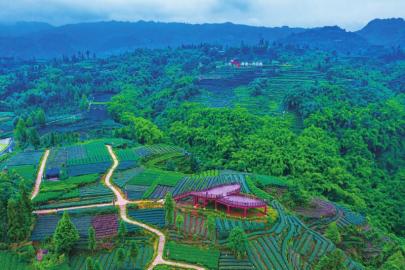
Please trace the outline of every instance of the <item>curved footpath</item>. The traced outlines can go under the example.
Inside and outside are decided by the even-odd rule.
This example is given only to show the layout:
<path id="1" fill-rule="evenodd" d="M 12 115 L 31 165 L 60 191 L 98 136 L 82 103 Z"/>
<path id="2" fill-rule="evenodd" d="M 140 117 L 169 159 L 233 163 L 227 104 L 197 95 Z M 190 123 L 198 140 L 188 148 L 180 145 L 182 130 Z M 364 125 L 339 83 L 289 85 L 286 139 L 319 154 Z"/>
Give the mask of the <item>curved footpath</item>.
<path id="1" fill-rule="evenodd" d="M 46 150 L 44 156 L 43 156 L 41 164 L 37 174 L 37 176 L 35 184 L 34 189 L 31 195 L 31 200 L 33 200 L 38 194 L 40 189 L 41 181 L 42 183 L 43 176 L 45 169 L 46 164 L 50 151 L 51 150 Z"/>
<path id="2" fill-rule="evenodd" d="M 172 261 L 165 260 L 163 257 L 164 248 L 166 240 L 164 234 L 160 231 L 143 223 L 133 220 L 128 218 L 126 210 L 126 205 L 130 202 L 124 198 L 119 189 L 112 184 L 110 180 L 114 171 L 118 165 L 118 160 L 115 155 L 110 145 L 107 145 L 108 150 L 113 160 L 113 165 L 108 172 L 105 178 L 105 183 L 114 193 L 116 197 L 116 205 L 118 205 L 120 210 L 120 215 L 122 219 L 126 222 L 134 225 L 139 226 L 157 235 L 159 239 L 158 244 L 157 255 L 149 266 L 148 270 L 152 270 L 156 266 L 161 264 L 174 266 L 184 268 L 200 270 L 204 270 L 205 268 L 189 264 L 179 263 Z"/>

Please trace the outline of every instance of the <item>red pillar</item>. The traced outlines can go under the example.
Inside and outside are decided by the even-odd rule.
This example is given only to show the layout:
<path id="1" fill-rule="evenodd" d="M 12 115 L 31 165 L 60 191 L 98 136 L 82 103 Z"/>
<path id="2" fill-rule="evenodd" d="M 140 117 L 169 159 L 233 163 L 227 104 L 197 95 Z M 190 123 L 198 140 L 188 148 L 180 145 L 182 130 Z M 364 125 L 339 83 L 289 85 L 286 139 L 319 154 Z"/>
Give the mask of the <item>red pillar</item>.
<path id="1" fill-rule="evenodd" d="M 230 207 L 231 206 L 227 205 L 227 213 L 230 214 Z"/>
<path id="2" fill-rule="evenodd" d="M 215 201 L 215 210 L 217 210 L 217 201 L 215 199 L 214 203 Z"/>
<path id="3" fill-rule="evenodd" d="M 244 216 L 246 219 L 247 215 L 247 208 L 244 208 Z"/>
<path id="4" fill-rule="evenodd" d="M 264 206 L 264 213 L 267 214 L 267 206 L 268 205 Z"/>
<path id="5" fill-rule="evenodd" d="M 198 197 L 196 196 L 194 196 L 194 206 L 198 205 Z"/>

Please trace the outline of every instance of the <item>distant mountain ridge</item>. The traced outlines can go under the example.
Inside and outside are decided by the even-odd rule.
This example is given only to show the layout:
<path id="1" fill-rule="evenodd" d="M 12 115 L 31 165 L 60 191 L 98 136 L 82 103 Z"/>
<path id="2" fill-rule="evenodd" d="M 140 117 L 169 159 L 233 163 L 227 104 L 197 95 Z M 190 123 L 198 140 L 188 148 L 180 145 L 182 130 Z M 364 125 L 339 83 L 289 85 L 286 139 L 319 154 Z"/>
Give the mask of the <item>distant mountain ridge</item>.
<path id="1" fill-rule="evenodd" d="M 405 45 L 405 28 L 403 19 L 386 19 L 382 20 L 374 20 L 358 32 L 348 32 L 336 26 L 307 29 L 303 28 L 277 27 L 260 27 L 234 24 L 230 23 L 210 24 L 196 24 L 149 22 L 142 21 L 136 22 L 119 22 L 115 21 L 71 24 L 56 27 L 45 23 L 25 22 L 8 25 L 0 24 L 0 56 L 10 56 L 22 58 L 44 58 L 59 57 L 63 55 L 71 55 L 79 51 L 89 51 L 104 55 L 130 51 L 136 48 L 162 48 L 170 46 L 175 47 L 183 45 L 207 43 L 234 46 L 238 46 L 242 43 L 247 44 L 256 44 L 261 38 L 270 42 L 276 42 L 316 48 L 323 50 L 335 50 L 341 52 L 366 49 L 375 45 L 384 46 Z"/>
<path id="2" fill-rule="evenodd" d="M 389 46 L 398 46 L 405 47 L 405 20 L 401 18 L 393 18 L 391 19 L 375 19 L 370 22 L 362 29 L 356 33 L 363 37 L 371 43 L 376 45 Z"/>
<path id="3" fill-rule="evenodd" d="M 195 24 L 173 23 L 161 23 L 140 21 L 135 23 L 110 21 L 106 22 L 71 24 L 52 28 L 37 32 L 29 32 L 24 35 L 0 36 L 0 55 L 5 56 L 30 57 L 52 57 L 72 54 L 78 51 L 90 50 L 99 54 L 104 54 L 122 52 L 142 47 L 153 48 L 161 48 L 169 46 L 176 47 L 185 44 L 194 44 L 207 43 L 238 46 L 243 42 L 247 44 L 255 44 L 262 38 L 271 42 L 285 37 L 292 33 L 304 31 L 303 28 L 278 27 L 274 28 L 247 26 L 228 23 L 218 24 Z"/>
<path id="4" fill-rule="evenodd" d="M 328 26 L 326 27 L 316 28 L 301 32 L 292 34 L 285 38 L 279 41 L 283 43 L 304 46 L 312 48 L 316 48 L 324 50 L 332 51 L 345 52 L 343 53 L 351 52 L 355 52 L 371 47 L 367 40 L 360 36 L 352 32 L 348 32 L 342 29 L 337 26 Z"/>
<path id="5" fill-rule="evenodd" d="M 10 24 L 0 24 L 0 38 L 3 37 L 14 37 L 21 36 L 32 33 L 48 30 L 55 28 L 51 25 L 46 23 L 38 22 L 16 22 L 18 23 Z"/>

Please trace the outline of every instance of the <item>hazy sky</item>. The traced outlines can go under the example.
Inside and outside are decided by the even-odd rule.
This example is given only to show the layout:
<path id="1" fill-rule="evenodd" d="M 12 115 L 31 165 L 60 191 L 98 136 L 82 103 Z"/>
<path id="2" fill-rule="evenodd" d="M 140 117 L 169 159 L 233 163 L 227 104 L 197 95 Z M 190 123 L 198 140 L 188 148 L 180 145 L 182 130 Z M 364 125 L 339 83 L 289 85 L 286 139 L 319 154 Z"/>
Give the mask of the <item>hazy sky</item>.
<path id="1" fill-rule="evenodd" d="M 0 0 L 0 21 L 4 22 L 23 21 L 42 21 L 57 25 L 69 23 L 108 20 L 121 20 L 128 21 L 149 20 L 169 22 L 173 21 L 193 23 L 214 22 L 230 22 L 247 24 L 251 25 L 278 26 L 282 25 L 311 27 L 329 25 L 338 25 L 349 30 L 356 30 L 360 28 L 373 18 L 405 17 L 405 0 Z"/>

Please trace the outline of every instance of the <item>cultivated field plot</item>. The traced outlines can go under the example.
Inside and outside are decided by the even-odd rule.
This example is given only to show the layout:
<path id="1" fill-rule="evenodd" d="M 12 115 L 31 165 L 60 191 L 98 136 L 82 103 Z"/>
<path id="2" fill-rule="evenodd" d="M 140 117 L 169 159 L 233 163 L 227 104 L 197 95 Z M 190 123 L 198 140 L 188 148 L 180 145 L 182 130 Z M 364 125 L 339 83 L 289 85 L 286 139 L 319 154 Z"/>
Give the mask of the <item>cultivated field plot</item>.
<path id="1" fill-rule="evenodd" d="M 96 235 L 97 239 L 115 236 L 117 234 L 118 222 L 118 218 L 117 214 L 103 214 L 83 213 L 79 215 L 71 215 L 71 219 L 74 224 L 78 230 L 81 239 L 87 239 L 88 235 L 88 231 L 89 227 L 93 226 L 96 231 Z M 31 236 L 31 240 L 36 241 L 42 241 L 52 236 L 56 228 L 58 222 L 61 218 L 63 214 L 56 214 L 52 215 L 39 215 L 33 231 Z"/>
<path id="2" fill-rule="evenodd" d="M 150 186 L 156 183 L 157 186 L 157 184 L 173 186 L 184 176 L 182 173 L 166 171 L 150 168 L 145 168 L 141 173 L 137 174 L 131 179 L 129 180 L 128 184 L 135 185 Z"/>
<path id="3" fill-rule="evenodd" d="M 277 201 L 273 201 L 272 205 L 278 212 L 279 217 L 277 222 L 271 229 L 249 233 L 248 255 L 251 262 L 255 265 L 256 269 L 260 269 L 264 270 L 271 269 L 312 269 L 322 256 L 332 251 L 336 248 L 332 242 L 316 232 L 310 229 L 297 218 L 295 216 L 287 215 L 282 207 Z M 364 269 L 348 257 L 345 262 L 349 269 Z"/>
<path id="4" fill-rule="evenodd" d="M 32 165 L 21 165 L 19 166 L 9 166 L 8 168 L 9 170 L 13 170 L 18 174 L 26 181 L 29 183 L 34 183 L 36 178 L 37 168 L 36 166 Z"/>
<path id="5" fill-rule="evenodd" d="M 165 224 L 165 213 L 164 209 L 160 208 L 155 208 L 157 209 L 146 209 L 128 210 L 128 216 L 133 219 L 138 220 L 145 223 L 159 227 L 163 227 Z"/>
<path id="6" fill-rule="evenodd" d="M 110 203 L 112 202 L 114 198 L 113 194 L 104 196 L 87 197 L 70 199 L 52 202 L 47 204 L 39 205 L 34 208 L 39 209 L 45 210 L 44 209 L 64 208 L 78 206 L 89 205 L 93 204 Z"/>
<path id="7" fill-rule="evenodd" d="M 216 227 L 219 234 L 220 238 L 224 238 L 228 236 L 230 232 L 233 228 L 238 227 L 243 228 L 244 231 L 248 233 L 256 231 L 261 231 L 265 229 L 266 225 L 266 223 L 257 221 L 244 220 L 240 220 L 225 218 L 216 218 L 215 223 L 216 221 Z"/>
<path id="8" fill-rule="evenodd" d="M 138 167 L 126 170 L 119 171 L 113 175 L 113 182 L 123 190 L 129 199 L 133 200 L 135 199 L 148 198 L 157 199 L 162 197 L 169 191 L 182 179 L 184 175 L 182 173 L 166 171 L 161 170 L 152 168 Z"/>
<path id="9" fill-rule="evenodd" d="M 2 136 L 11 136 L 13 132 L 14 127 L 13 122 L 15 115 L 13 112 L 0 112 L 0 134 L 2 134 Z"/>
<path id="10" fill-rule="evenodd" d="M 125 174 L 124 172 L 122 175 L 124 177 L 115 181 L 118 185 L 120 185 L 124 187 L 125 192 L 130 193 L 134 191 L 138 192 L 143 191 L 142 198 L 149 198 L 154 194 L 153 198 L 160 198 L 163 194 L 163 197 L 170 188 L 170 190 L 183 178 L 184 174 L 177 172 L 165 171 L 157 169 L 151 168 L 144 168 L 146 169 L 138 170 L 134 169 Z M 162 190 L 161 186 L 166 186 L 165 190 Z M 148 189 L 144 189 L 145 186 Z"/>
<path id="11" fill-rule="evenodd" d="M 37 166 L 40 162 L 41 158 L 43 154 L 43 151 L 27 151 L 23 152 L 20 152 L 13 156 L 8 160 L 7 160 L 6 164 L 8 167 L 13 166 L 30 165 Z"/>
<path id="12" fill-rule="evenodd" d="M 184 224 L 182 230 L 185 235 L 192 236 L 196 235 L 202 238 L 206 238 L 207 236 L 207 231 L 206 220 L 205 216 L 202 216 L 194 215 L 190 213 L 183 213 L 177 212 L 176 215 L 183 215 L 184 219 Z"/>
<path id="13" fill-rule="evenodd" d="M 144 172 L 145 168 L 143 167 L 135 167 L 137 168 L 133 168 L 121 171 L 117 171 L 113 176 L 113 182 L 123 190 L 126 195 L 127 198 L 131 200 L 141 199 L 143 198 L 143 194 L 150 188 L 150 185 L 136 185 L 128 183 L 129 182 L 140 174 Z"/>
<path id="14" fill-rule="evenodd" d="M 157 185 L 150 196 L 148 196 L 148 198 L 153 199 L 160 199 L 164 198 L 167 193 L 171 193 L 172 192 L 174 188 L 170 186 L 164 185 Z"/>
<path id="15" fill-rule="evenodd" d="M 151 145 L 149 146 L 140 146 L 135 148 L 125 149 L 120 149 L 116 151 L 117 156 L 120 161 L 132 161 L 151 156 L 156 155 L 160 155 L 170 153 L 186 153 L 183 149 L 175 146 L 161 145 Z"/>
<path id="16" fill-rule="evenodd" d="M 91 174 L 87 175 L 84 175 L 67 178 L 68 179 L 57 181 L 45 181 L 41 184 L 41 188 L 38 196 L 34 199 L 34 203 L 39 204 L 43 204 L 55 201 L 61 201 L 76 198 L 76 202 L 77 201 L 85 199 L 101 197 L 107 195 L 112 195 L 112 192 L 106 187 L 100 183 L 100 175 L 96 174 Z"/>
<path id="17" fill-rule="evenodd" d="M 181 244 L 174 242 L 167 242 L 166 248 L 168 255 L 169 259 L 191 263 L 201 265 L 206 267 L 209 269 L 218 269 L 218 265 L 220 254 L 219 250 L 212 247 L 208 248 L 204 248 L 191 245 Z"/>
<path id="18" fill-rule="evenodd" d="M 21 152 L 14 155 L 9 159 L 1 163 L 0 164 L 0 169 L 6 168 L 9 170 L 13 170 L 23 178 L 27 183 L 32 185 L 35 181 L 36 177 L 37 169 L 40 163 L 43 152 L 41 151 L 27 151 L 25 152 Z"/>
<path id="19" fill-rule="evenodd" d="M 138 255 L 134 258 L 128 257 L 121 269 L 125 269 L 144 270 L 151 260 L 153 255 L 153 250 L 152 241 L 149 239 L 144 239 L 141 237 L 137 238 L 132 238 L 129 240 L 135 240 L 139 246 Z M 117 250 L 115 249 L 110 252 L 101 252 L 95 255 L 90 255 L 94 260 L 99 260 L 102 270 L 118 270 L 118 265 L 116 259 L 116 254 Z M 69 264 L 72 270 L 86 270 L 86 259 L 88 255 L 81 254 L 77 254 L 72 257 Z"/>
<path id="20" fill-rule="evenodd" d="M 104 173 L 112 165 L 112 161 L 104 142 L 98 141 L 91 141 L 85 143 L 71 146 L 51 149 L 51 153 L 47 165 L 47 172 L 52 169 L 65 170 L 70 177 L 75 176 L 98 173 Z"/>
<path id="21" fill-rule="evenodd" d="M 279 115 L 284 112 L 283 101 L 286 94 L 289 90 L 298 85 L 301 86 L 305 85 L 310 86 L 320 82 L 325 81 L 324 75 L 318 71 L 290 65 L 266 65 L 259 68 L 240 68 L 224 67 L 218 68 L 214 71 L 201 77 L 198 83 L 199 87 L 203 89 L 200 95 L 194 98 L 193 101 L 201 103 L 209 107 L 215 107 L 219 108 L 240 106 L 248 109 L 256 114 L 266 114 Z M 250 95 L 249 83 L 259 78 L 267 78 L 267 86 L 260 95 Z"/>
<path id="22" fill-rule="evenodd" d="M 248 258 L 243 259 L 239 259 L 235 257 L 232 253 L 228 252 L 221 252 L 219 259 L 219 263 L 218 268 L 220 270 L 229 270 L 233 269 L 238 270 L 255 270 L 254 265 L 250 262 Z"/>

